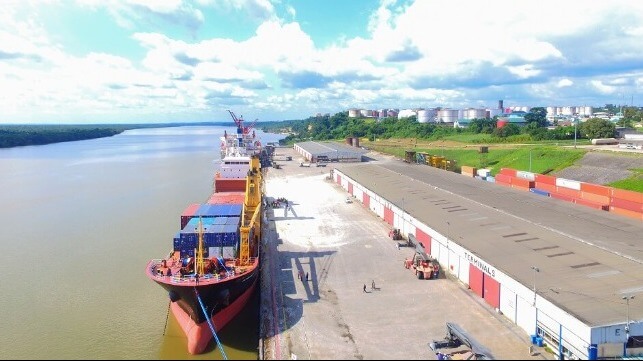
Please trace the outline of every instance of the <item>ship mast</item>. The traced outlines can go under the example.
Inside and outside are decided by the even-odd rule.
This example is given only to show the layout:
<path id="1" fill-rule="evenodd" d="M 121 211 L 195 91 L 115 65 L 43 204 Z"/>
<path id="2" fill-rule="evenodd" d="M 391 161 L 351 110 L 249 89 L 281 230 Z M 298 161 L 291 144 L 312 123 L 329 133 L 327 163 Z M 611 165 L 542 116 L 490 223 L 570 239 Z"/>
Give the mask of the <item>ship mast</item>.
<path id="1" fill-rule="evenodd" d="M 203 243 L 203 234 L 202 219 L 203 218 L 199 217 L 198 234 L 198 245 L 197 252 L 195 256 L 196 260 L 195 275 L 203 276 L 204 274 L 205 266 L 203 254 L 204 250 Z"/>

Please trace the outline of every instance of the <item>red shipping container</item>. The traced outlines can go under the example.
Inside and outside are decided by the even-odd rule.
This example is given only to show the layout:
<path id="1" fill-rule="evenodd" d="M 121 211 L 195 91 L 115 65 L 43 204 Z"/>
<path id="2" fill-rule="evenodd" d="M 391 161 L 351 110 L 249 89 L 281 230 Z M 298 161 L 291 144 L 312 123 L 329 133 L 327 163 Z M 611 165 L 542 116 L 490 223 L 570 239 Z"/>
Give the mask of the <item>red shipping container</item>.
<path id="1" fill-rule="evenodd" d="M 219 193 L 213 193 L 209 199 L 207 203 L 210 204 L 243 204 L 245 200 L 245 192 L 223 192 Z"/>
<path id="2" fill-rule="evenodd" d="M 555 184 L 543 183 L 536 181 L 534 187 L 535 188 L 546 191 L 551 193 L 553 192 L 554 194 L 557 190 Z"/>
<path id="3" fill-rule="evenodd" d="M 597 209 L 608 211 L 609 209 L 609 205 L 605 203 L 603 203 L 603 204 L 583 199 L 575 199 L 574 202 L 581 205 L 587 206 L 592 208 Z"/>
<path id="4" fill-rule="evenodd" d="M 623 199 L 616 198 L 612 198 L 610 204 L 611 205 L 619 208 L 637 212 L 643 212 L 643 204 Z"/>
<path id="5" fill-rule="evenodd" d="M 497 174 L 495 178 L 495 182 L 497 183 L 501 183 L 505 185 L 510 185 L 513 178 L 513 177 L 508 175 L 502 174 Z"/>
<path id="6" fill-rule="evenodd" d="M 536 182 L 521 178 L 512 178 L 511 181 L 512 186 L 514 186 L 514 185 L 518 187 L 530 189 L 528 188 L 534 188 L 535 183 Z"/>
<path id="7" fill-rule="evenodd" d="M 639 212 L 632 211 L 612 206 L 610 206 L 610 212 L 621 215 L 636 219 L 643 221 L 643 213 Z"/>
<path id="8" fill-rule="evenodd" d="M 529 191 L 530 189 L 530 187 L 525 187 L 513 184 L 511 186 L 512 188 L 524 191 Z M 531 188 L 533 188 L 532 186 Z"/>
<path id="9" fill-rule="evenodd" d="M 557 189 L 556 193 L 566 195 L 575 198 L 581 198 L 581 191 L 564 187 L 562 187 L 558 186 Z"/>
<path id="10" fill-rule="evenodd" d="M 190 204 L 182 213 L 180 219 L 181 230 L 185 227 L 185 226 L 194 215 L 199 208 L 200 208 L 201 204 Z"/>
<path id="11" fill-rule="evenodd" d="M 556 193 L 550 193 L 550 197 L 553 198 L 554 198 L 567 201 L 569 202 L 573 202 L 575 198 L 567 195 Z"/>
<path id="12" fill-rule="evenodd" d="M 517 170 L 509 168 L 501 168 L 499 174 L 506 175 L 511 177 L 515 177 L 517 172 Z"/>
<path id="13" fill-rule="evenodd" d="M 610 197 L 608 196 L 598 195 L 594 193 L 590 193 L 582 191 L 581 192 L 581 197 L 582 199 L 590 201 L 601 204 L 605 204 L 609 205 L 610 201 Z"/>
<path id="14" fill-rule="evenodd" d="M 245 192 L 246 186 L 246 179 L 216 178 L 215 181 L 215 192 Z"/>
<path id="15" fill-rule="evenodd" d="M 553 185 L 557 184 L 556 183 L 556 177 L 547 175 L 540 174 L 536 174 L 535 177 L 535 182 L 539 183 L 543 183 Z"/>
<path id="16" fill-rule="evenodd" d="M 605 186 L 588 183 L 581 182 L 581 190 L 582 192 L 591 193 L 598 195 L 609 197 L 611 191 L 611 187 L 607 187 Z"/>
<path id="17" fill-rule="evenodd" d="M 643 193 L 636 192 L 622 189 L 612 188 L 611 198 L 617 198 L 631 201 L 639 203 L 643 203 Z"/>

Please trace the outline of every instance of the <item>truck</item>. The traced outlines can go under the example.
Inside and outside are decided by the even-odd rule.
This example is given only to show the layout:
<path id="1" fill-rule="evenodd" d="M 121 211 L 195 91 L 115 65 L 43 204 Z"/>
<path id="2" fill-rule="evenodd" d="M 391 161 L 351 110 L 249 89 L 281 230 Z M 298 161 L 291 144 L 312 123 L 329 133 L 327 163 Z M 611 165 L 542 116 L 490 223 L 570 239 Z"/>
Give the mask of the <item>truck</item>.
<path id="1" fill-rule="evenodd" d="M 411 259 L 405 259 L 404 264 L 405 268 L 413 270 L 418 279 L 437 279 L 439 276 L 439 263 L 437 260 L 426 254 L 425 250 L 422 244 L 417 240 L 413 234 L 408 234 L 408 245 L 414 247 L 415 253 Z"/>
<path id="2" fill-rule="evenodd" d="M 308 162 L 300 162 L 300 165 L 298 166 L 303 167 L 309 167 L 312 165 Z"/>

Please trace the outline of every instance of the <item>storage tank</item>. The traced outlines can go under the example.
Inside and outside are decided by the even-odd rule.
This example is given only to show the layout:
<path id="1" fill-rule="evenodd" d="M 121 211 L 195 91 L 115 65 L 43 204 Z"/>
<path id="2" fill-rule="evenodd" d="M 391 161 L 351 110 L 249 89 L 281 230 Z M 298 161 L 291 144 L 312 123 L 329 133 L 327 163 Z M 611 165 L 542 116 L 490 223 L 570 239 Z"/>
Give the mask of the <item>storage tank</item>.
<path id="1" fill-rule="evenodd" d="M 422 109 L 417 111 L 417 119 L 419 123 L 423 123 L 434 122 L 437 115 L 437 110 L 435 109 Z"/>
<path id="2" fill-rule="evenodd" d="M 402 109 L 398 114 L 398 119 L 407 118 L 411 116 L 415 116 L 418 114 L 412 109 Z"/>
<path id="3" fill-rule="evenodd" d="M 348 114 L 349 118 L 357 118 L 360 114 L 360 110 L 358 109 L 349 109 L 349 113 Z"/>
<path id="4" fill-rule="evenodd" d="M 588 116 L 592 116 L 593 114 L 593 108 L 590 106 L 586 106 L 584 107 L 583 108 L 584 112 L 583 115 Z"/>
<path id="5" fill-rule="evenodd" d="M 360 114 L 364 117 L 372 117 L 372 110 L 364 109 L 363 108 L 360 112 Z"/>
<path id="6" fill-rule="evenodd" d="M 547 114 L 548 117 L 552 117 L 556 115 L 556 109 L 557 108 L 550 106 L 546 108 Z"/>
<path id="7" fill-rule="evenodd" d="M 487 113 L 486 109 L 482 109 L 468 108 L 469 109 L 464 109 L 463 112 L 462 118 L 465 119 L 482 119 L 486 118 Z"/>
<path id="8" fill-rule="evenodd" d="M 497 127 L 498 129 L 503 127 L 507 124 L 508 120 L 506 118 L 502 118 L 497 120 Z"/>
<path id="9" fill-rule="evenodd" d="M 387 113 L 387 117 L 397 117 L 398 113 L 397 111 L 393 110 L 388 110 Z"/>
<path id="10" fill-rule="evenodd" d="M 379 109 L 378 114 L 379 112 L 379 117 L 382 118 L 383 118 L 387 117 L 388 109 Z"/>
<path id="11" fill-rule="evenodd" d="M 360 146 L 359 143 L 359 137 L 353 137 L 352 140 L 352 144 L 354 147 L 358 147 Z"/>
<path id="12" fill-rule="evenodd" d="M 458 115 L 459 111 L 456 109 L 442 109 L 438 111 L 438 121 L 440 122 L 449 123 L 453 123 L 458 119 Z"/>

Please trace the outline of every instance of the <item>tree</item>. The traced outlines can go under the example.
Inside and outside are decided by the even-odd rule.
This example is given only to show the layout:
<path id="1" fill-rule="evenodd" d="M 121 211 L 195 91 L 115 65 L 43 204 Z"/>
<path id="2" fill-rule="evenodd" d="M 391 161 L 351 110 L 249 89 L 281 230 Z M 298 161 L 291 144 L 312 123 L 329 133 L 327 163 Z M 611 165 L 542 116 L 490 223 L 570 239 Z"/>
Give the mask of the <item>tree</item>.
<path id="1" fill-rule="evenodd" d="M 515 124 L 513 124 L 509 123 L 500 128 L 496 128 L 493 133 L 495 135 L 499 137 L 505 138 L 509 136 L 516 135 L 520 133 L 520 127 L 519 127 Z"/>
<path id="2" fill-rule="evenodd" d="M 610 121 L 602 119 L 596 118 L 591 118 L 586 121 L 580 125 L 579 133 L 584 137 L 591 139 L 602 138 L 609 138 L 614 137 L 615 131 L 615 125 Z"/>
<path id="3" fill-rule="evenodd" d="M 544 107 L 535 107 L 530 109 L 530 111 L 526 114 L 524 118 L 527 123 L 536 123 L 538 127 L 547 127 L 548 123 L 546 118 L 547 112 Z"/>

